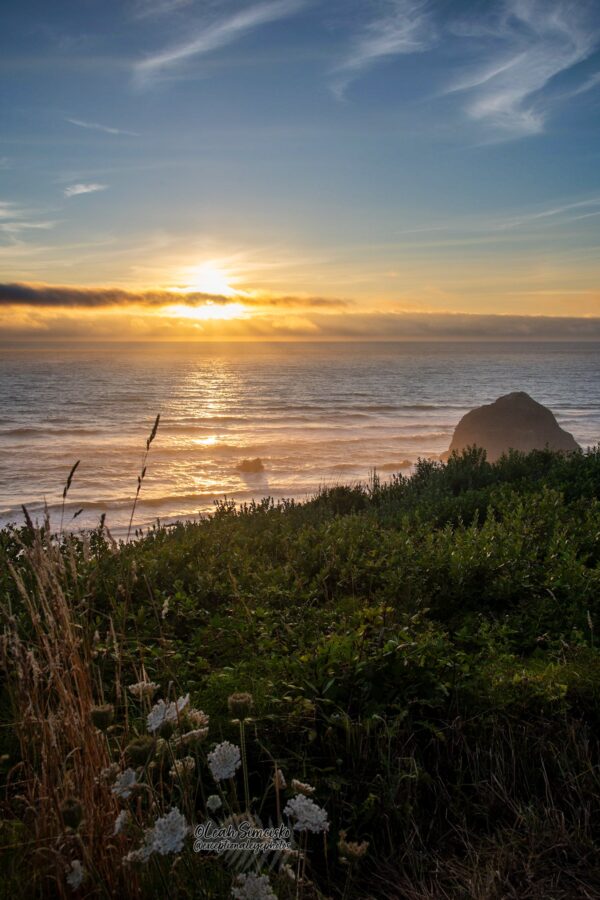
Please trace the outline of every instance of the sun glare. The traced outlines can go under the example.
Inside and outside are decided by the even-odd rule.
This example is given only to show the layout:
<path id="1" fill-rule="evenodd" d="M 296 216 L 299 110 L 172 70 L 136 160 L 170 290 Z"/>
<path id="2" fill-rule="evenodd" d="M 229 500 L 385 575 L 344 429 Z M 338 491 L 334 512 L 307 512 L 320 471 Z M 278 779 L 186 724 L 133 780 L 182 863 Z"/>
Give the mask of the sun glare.
<path id="1" fill-rule="evenodd" d="M 226 296 L 235 296 L 237 292 L 231 285 L 231 276 L 221 268 L 210 263 L 204 263 L 187 269 L 184 275 L 185 287 L 185 292 L 198 292 Z"/>

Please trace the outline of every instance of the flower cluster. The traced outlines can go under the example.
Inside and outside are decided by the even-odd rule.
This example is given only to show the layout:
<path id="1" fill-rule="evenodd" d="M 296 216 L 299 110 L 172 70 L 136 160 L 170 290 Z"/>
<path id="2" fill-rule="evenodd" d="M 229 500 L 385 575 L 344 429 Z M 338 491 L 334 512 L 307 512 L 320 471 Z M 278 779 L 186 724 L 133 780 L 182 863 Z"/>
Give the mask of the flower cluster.
<path id="1" fill-rule="evenodd" d="M 309 796 L 315 793 L 315 788 L 308 783 L 304 783 L 296 779 L 292 779 L 291 786 L 293 791 L 297 793 Z"/>
<path id="2" fill-rule="evenodd" d="M 239 748 L 228 741 L 224 741 L 215 747 L 208 755 L 208 763 L 211 773 L 216 781 L 223 781 L 234 777 L 236 771 L 241 765 L 241 757 Z"/>
<path id="3" fill-rule="evenodd" d="M 276 896 L 272 889 L 268 876 L 251 873 L 245 873 L 237 876 L 235 880 L 235 885 L 232 887 L 231 896 L 237 900 L 276 900 Z"/>
<path id="4" fill-rule="evenodd" d="M 175 748 L 182 746 L 196 745 L 202 743 L 208 735 L 208 728 L 206 727 L 192 730 L 181 735 L 175 736 L 172 740 L 172 746 Z"/>
<path id="5" fill-rule="evenodd" d="M 115 783 L 111 789 L 113 794 L 122 799 L 128 799 L 131 795 L 137 783 L 137 777 L 135 772 L 132 768 L 128 768 L 117 777 Z"/>
<path id="6" fill-rule="evenodd" d="M 158 853 L 164 855 L 181 852 L 184 840 L 190 830 L 183 815 L 177 808 L 173 808 L 167 815 L 156 820 L 152 833 L 152 842 L 153 850 Z"/>
<path id="7" fill-rule="evenodd" d="M 128 823 L 130 819 L 130 815 L 128 810 L 124 809 L 119 812 L 114 824 L 113 836 L 120 834 L 124 829 Z"/>
<path id="8" fill-rule="evenodd" d="M 125 862 L 133 862 L 137 861 L 146 862 L 152 853 L 163 855 L 181 852 L 186 837 L 190 830 L 182 813 L 175 807 L 166 815 L 156 820 L 153 827 L 145 831 L 144 842 L 138 850 L 132 851 L 125 857 Z"/>
<path id="9" fill-rule="evenodd" d="M 186 721 L 196 729 L 208 729 L 209 721 L 209 716 L 201 710 L 195 708 L 191 708 L 186 711 Z"/>
<path id="10" fill-rule="evenodd" d="M 153 682 L 142 681 L 137 683 L 129 685 L 129 690 L 132 695 L 138 699 L 148 698 L 152 698 L 155 693 L 159 689 L 159 685 Z"/>
<path id="11" fill-rule="evenodd" d="M 170 772 L 172 778 L 178 778 L 182 779 L 190 775 L 194 772 L 196 763 L 194 758 L 190 756 L 187 756 L 180 759 L 175 760 Z"/>
<path id="12" fill-rule="evenodd" d="M 283 813 L 293 820 L 293 829 L 299 831 L 309 831 L 315 833 L 319 833 L 328 831 L 329 825 L 327 814 L 325 810 L 320 807 L 310 798 L 302 794 L 298 794 L 288 802 Z"/>
<path id="13" fill-rule="evenodd" d="M 340 830 L 339 834 L 338 849 L 342 858 L 349 861 L 354 862 L 363 857 L 367 852 L 369 845 L 369 841 L 356 842 L 347 840 L 347 832 L 344 830 Z"/>
<path id="14" fill-rule="evenodd" d="M 148 725 L 148 731 L 153 735 L 165 725 L 176 725 L 179 720 L 179 716 L 190 702 L 190 695 L 186 693 L 185 697 L 181 697 L 177 700 L 167 703 L 163 700 L 159 700 L 152 708 L 148 714 L 146 721 Z"/>
<path id="15" fill-rule="evenodd" d="M 222 800 L 218 795 L 214 794 L 208 797 L 206 801 L 206 806 L 209 811 L 213 813 L 222 807 Z"/>

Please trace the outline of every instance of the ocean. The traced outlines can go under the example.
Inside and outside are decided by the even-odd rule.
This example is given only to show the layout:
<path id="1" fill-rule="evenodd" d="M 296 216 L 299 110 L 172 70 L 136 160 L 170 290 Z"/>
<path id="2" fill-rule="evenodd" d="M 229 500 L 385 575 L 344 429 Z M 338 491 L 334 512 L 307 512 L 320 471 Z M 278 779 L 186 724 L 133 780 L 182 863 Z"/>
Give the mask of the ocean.
<path id="1" fill-rule="evenodd" d="M 63 487 L 72 464 L 80 460 L 65 506 L 65 527 L 93 528 L 103 512 L 114 534 L 126 533 L 145 444 L 157 412 L 161 414 L 160 428 L 151 449 L 135 520 L 136 527 L 194 517 L 213 510 L 215 500 L 225 497 L 241 502 L 266 496 L 308 498 L 321 487 L 367 480 L 375 469 L 383 480 L 396 471 L 407 473 L 419 457 L 436 457 L 448 447 L 455 424 L 466 411 L 510 391 L 523 390 L 553 410 L 558 420 L 585 447 L 600 441 L 600 345 L 587 343 L 406 343 L 299 343 L 171 344 L 30 346 L 0 349 L 0 525 L 22 521 L 21 503 L 26 505 L 33 518 L 40 518 L 47 503 L 55 526 L 60 521 Z M 236 468 L 243 459 L 261 458 L 265 471 L 245 474 Z"/>

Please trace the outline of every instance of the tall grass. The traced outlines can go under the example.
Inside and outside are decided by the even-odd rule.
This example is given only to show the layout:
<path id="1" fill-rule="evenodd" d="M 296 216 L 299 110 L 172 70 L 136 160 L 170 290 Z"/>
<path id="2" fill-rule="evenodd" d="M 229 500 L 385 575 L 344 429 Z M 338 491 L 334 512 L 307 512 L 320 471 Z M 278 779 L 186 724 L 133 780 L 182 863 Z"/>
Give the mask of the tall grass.
<path id="1" fill-rule="evenodd" d="M 4 609 L 6 626 L 0 649 L 20 752 L 20 761 L 9 777 L 9 786 L 19 783 L 24 822 L 32 861 L 27 873 L 30 891 L 64 897 L 70 895 L 65 880 L 69 861 L 74 855 L 89 868 L 108 895 L 136 896 L 135 880 L 115 864 L 115 846 L 111 838 L 114 819 L 118 809 L 107 782 L 100 777 L 111 761 L 104 734 L 93 725 L 92 712 L 97 703 L 90 642 L 86 633 L 86 598 L 77 574 L 77 563 L 69 538 L 64 546 L 49 538 L 49 524 L 29 532 L 30 541 L 22 546 L 19 572 L 10 564 L 10 573 L 22 602 L 20 621 L 26 625 L 20 628 L 10 604 Z"/>

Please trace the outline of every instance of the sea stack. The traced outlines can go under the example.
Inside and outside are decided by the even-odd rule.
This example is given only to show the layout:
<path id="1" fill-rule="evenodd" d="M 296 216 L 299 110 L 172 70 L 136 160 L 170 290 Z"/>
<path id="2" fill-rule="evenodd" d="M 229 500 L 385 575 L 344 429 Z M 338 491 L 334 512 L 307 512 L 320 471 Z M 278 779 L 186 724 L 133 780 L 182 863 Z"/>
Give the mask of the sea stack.
<path id="1" fill-rule="evenodd" d="M 487 458 L 491 463 L 511 449 L 526 452 L 536 449 L 547 449 L 564 452 L 573 452 L 581 449 L 572 435 L 559 426 L 552 411 L 534 400 L 526 392 L 514 392 L 498 398 L 495 402 L 473 409 L 460 420 L 455 430 L 446 458 L 454 451 L 459 452 L 465 448 L 474 445 L 486 450 Z"/>

